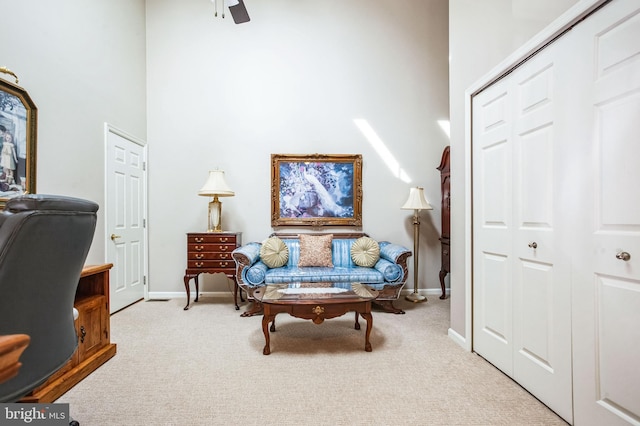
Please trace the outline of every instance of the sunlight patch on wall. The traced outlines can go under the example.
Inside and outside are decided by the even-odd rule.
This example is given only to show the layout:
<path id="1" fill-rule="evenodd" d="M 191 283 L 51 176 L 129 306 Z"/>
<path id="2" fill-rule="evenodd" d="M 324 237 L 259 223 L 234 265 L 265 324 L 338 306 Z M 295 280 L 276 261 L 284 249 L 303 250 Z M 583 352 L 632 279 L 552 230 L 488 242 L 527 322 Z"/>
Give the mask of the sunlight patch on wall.
<path id="1" fill-rule="evenodd" d="M 448 120 L 438 120 L 437 122 L 443 131 L 447 136 L 448 139 L 450 139 L 450 121 Z"/>
<path id="2" fill-rule="evenodd" d="M 394 176 L 406 183 L 410 183 L 411 179 L 404 170 L 400 167 L 399 163 L 375 131 L 368 122 L 366 119 L 354 119 L 354 122 L 359 129 L 360 130 L 379 156 L 387 166 Z"/>

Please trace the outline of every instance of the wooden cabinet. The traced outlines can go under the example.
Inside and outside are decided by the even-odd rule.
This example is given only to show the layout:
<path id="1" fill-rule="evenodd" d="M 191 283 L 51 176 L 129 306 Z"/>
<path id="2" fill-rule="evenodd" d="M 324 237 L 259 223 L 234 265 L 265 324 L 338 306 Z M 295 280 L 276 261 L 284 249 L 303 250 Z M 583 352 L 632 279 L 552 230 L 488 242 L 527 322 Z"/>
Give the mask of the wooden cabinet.
<path id="1" fill-rule="evenodd" d="M 188 310 L 190 302 L 190 292 L 189 281 L 193 278 L 195 282 L 196 294 L 194 301 L 198 302 L 199 285 L 198 276 L 202 273 L 224 273 L 226 276 L 234 281 L 234 303 L 237 311 L 239 308 L 237 301 L 238 287 L 235 277 L 235 263 L 231 256 L 231 252 L 242 244 L 241 238 L 242 234 L 238 232 L 213 232 L 209 233 L 187 233 L 187 266 L 184 278 L 184 283 L 187 296 L 187 303 L 184 310 Z"/>
<path id="2" fill-rule="evenodd" d="M 442 220 L 441 225 L 441 269 L 439 274 L 439 278 L 442 292 L 440 299 L 445 299 L 446 295 L 444 279 L 450 271 L 450 148 L 448 145 L 443 152 L 441 162 L 437 168 L 441 174 L 441 193 L 442 197 L 441 206 L 441 216 Z"/>
<path id="3" fill-rule="evenodd" d="M 109 276 L 109 272 L 113 265 L 109 264 L 86 266 L 82 271 L 75 297 L 74 307 L 78 310 L 78 317 L 75 322 L 78 339 L 78 348 L 68 363 L 59 370 L 42 385 L 23 398 L 20 402 L 41 403 L 53 402 L 80 381 L 116 354 L 116 344 L 110 343 Z"/>

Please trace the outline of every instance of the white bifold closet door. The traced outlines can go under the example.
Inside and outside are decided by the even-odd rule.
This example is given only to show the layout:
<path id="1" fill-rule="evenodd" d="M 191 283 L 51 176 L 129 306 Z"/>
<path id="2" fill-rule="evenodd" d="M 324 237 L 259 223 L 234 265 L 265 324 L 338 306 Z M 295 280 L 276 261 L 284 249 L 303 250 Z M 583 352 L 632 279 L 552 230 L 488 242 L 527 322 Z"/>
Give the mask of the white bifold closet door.
<path id="1" fill-rule="evenodd" d="M 569 239 L 567 209 L 572 207 L 567 203 L 562 183 L 569 172 L 566 162 L 568 129 L 560 118 L 565 114 L 565 106 L 559 94 L 573 77 L 562 70 L 573 59 L 562 50 L 570 40 L 566 38 L 557 41 L 473 99 L 474 295 L 474 327 L 473 342 L 474 350 L 522 385 L 566 420 L 572 422 L 571 364 L 571 270 L 567 245 Z"/>
<path id="2" fill-rule="evenodd" d="M 640 2 L 636 0 L 614 0 L 472 98 L 473 232 L 473 349 L 506 373 L 567 421 L 579 425 L 640 424 Z"/>

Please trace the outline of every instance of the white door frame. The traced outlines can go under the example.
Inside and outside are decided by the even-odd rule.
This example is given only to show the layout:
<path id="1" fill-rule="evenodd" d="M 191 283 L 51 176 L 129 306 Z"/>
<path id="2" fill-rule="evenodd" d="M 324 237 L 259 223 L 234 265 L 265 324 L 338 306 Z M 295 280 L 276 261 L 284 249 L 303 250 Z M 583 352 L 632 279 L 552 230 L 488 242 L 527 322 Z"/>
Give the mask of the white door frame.
<path id="1" fill-rule="evenodd" d="M 148 267 L 149 269 L 148 254 L 148 225 L 148 171 L 147 166 L 148 150 L 148 146 L 146 142 L 110 124 L 105 122 L 104 129 L 105 153 L 105 162 L 108 161 L 108 156 L 106 151 L 108 150 L 108 137 L 109 133 L 113 133 L 134 143 L 142 147 L 145 165 L 143 171 L 143 186 L 142 190 L 143 206 L 143 217 L 145 224 L 143 231 L 144 248 L 143 253 L 143 274 L 145 278 L 144 289 L 144 299 L 148 301 L 149 297 Z M 107 202 L 108 197 L 107 190 L 107 168 L 105 164 L 104 194 L 105 192 L 105 223 L 104 227 L 105 255 L 105 262 L 109 263 L 108 254 L 108 245 L 112 243 L 110 236 L 110 230 L 108 229 L 107 210 L 109 206 Z"/>

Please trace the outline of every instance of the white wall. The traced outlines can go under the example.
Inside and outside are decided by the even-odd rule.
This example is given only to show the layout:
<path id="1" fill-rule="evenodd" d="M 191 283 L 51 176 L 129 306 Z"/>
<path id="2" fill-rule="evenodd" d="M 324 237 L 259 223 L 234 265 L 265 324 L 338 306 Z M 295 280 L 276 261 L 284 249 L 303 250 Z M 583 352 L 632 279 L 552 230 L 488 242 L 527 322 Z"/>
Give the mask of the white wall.
<path id="1" fill-rule="evenodd" d="M 0 0 L 0 8 L 3 12 L 2 34 L 3 41 L 0 45 L 0 65 L 8 67 L 18 75 L 20 84 L 31 96 L 38 110 L 38 121 L 36 185 L 37 192 L 69 195 L 94 200 L 101 205 L 96 234 L 86 263 L 101 263 L 105 261 L 104 238 L 104 123 L 107 122 L 142 139 L 146 139 L 145 82 L 145 12 L 143 0 L 56 0 Z M 10 76 L 0 75 L 13 82 Z"/>
<path id="2" fill-rule="evenodd" d="M 439 165 L 442 149 L 450 142 L 436 122 L 448 118 L 448 9 L 446 0 L 363 0 L 339 1 L 295 0 L 245 1 L 252 21 L 236 26 L 228 14 L 226 19 L 213 17 L 213 4 L 208 0 L 147 0 L 149 192 L 150 293 L 156 295 L 184 292 L 182 279 L 186 265 L 186 232 L 205 231 L 208 199 L 196 195 L 211 168 L 222 168 L 236 197 L 223 199 L 223 229 L 243 232 L 243 242 L 264 240 L 273 230 L 270 224 L 270 154 L 346 153 L 363 155 L 363 230 L 376 239 L 392 241 L 412 248 L 412 212 L 400 209 L 412 186 L 421 185 L 436 210 L 422 213 L 420 260 L 421 288 L 438 288 L 440 211 Z M 365 118 L 399 165 L 390 170 L 353 122 Z M 226 291 L 228 283 L 204 276 L 204 291 Z M 398 176 L 401 168 L 412 180 L 404 183 Z M 335 232 L 354 230 L 333 228 Z"/>
<path id="3" fill-rule="evenodd" d="M 489 71 L 523 44 L 577 2 L 577 0 L 541 0 L 534 2 L 527 0 L 449 0 L 450 84 L 450 101 L 452 176 L 451 271 L 451 330 L 461 338 L 466 339 L 466 327 L 468 319 L 465 314 L 465 307 L 471 295 L 465 293 L 465 279 L 468 272 L 465 245 L 471 237 L 465 227 L 465 212 L 472 207 L 465 204 L 466 183 L 469 177 L 470 169 L 468 163 L 470 153 L 465 152 L 465 139 L 464 92 L 473 83 Z"/>

